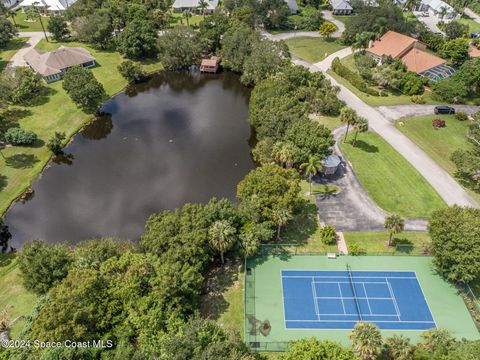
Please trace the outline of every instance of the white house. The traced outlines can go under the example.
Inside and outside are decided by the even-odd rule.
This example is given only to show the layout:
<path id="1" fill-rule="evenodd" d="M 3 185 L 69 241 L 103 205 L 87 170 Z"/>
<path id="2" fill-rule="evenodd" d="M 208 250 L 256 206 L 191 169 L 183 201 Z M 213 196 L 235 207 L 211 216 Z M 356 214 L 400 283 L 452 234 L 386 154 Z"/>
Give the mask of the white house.
<path id="1" fill-rule="evenodd" d="M 173 3 L 173 8 L 175 12 L 182 12 L 186 10 L 201 12 L 201 9 L 199 8 L 200 2 L 200 0 L 175 0 L 174 5 Z M 207 6 L 204 12 L 211 13 L 217 8 L 219 1 L 220 0 L 206 0 Z"/>
<path id="2" fill-rule="evenodd" d="M 78 0 L 25 0 L 18 6 L 24 9 L 31 6 L 35 6 L 44 10 L 44 12 L 60 12 L 64 11 L 69 8 L 69 7 Z"/>
<path id="3" fill-rule="evenodd" d="M 335 15 L 348 15 L 352 13 L 353 9 L 349 2 L 346 0 L 329 0 L 329 2 L 332 8 L 332 13 Z"/>
<path id="4" fill-rule="evenodd" d="M 95 66 L 96 59 L 86 49 L 78 47 L 70 47 L 63 46 L 51 52 L 43 52 L 34 48 L 25 54 L 24 59 L 28 66 L 43 77 L 47 83 L 53 82 L 61 79 L 65 72 L 71 67 L 79 65 L 87 68 Z"/>
<path id="5" fill-rule="evenodd" d="M 299 8 L 298 7 L 296 0 L 285 0 L 292 14 L 294 14 L 298 13 Z"/>
<path id="6" fill-rule="evenodd" d="M 453 8 L 453 7 L 441 0 L 422 0 L 417 10 L 420 11 L 427 12 L 438 17 L 442 19 L 449 20 L 458 18 L 460 16 Z M 446 14 L 442 15 L 442 13 L 444 10 Z"/>
<path id="7" fill-rule="evenodd" d="M 14 6 L 15 5 L 21 1 L 18 0 L 0 0 L 0 4 L 3 4 L 5 7 L 9 8 Z"/>

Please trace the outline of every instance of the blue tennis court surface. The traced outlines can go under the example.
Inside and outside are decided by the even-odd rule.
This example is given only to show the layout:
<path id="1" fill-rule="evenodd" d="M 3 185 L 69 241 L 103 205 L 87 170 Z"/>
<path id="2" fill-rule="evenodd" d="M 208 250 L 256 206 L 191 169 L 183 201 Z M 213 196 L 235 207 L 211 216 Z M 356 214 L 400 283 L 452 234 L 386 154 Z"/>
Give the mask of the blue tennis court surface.
<path id="1" fill-rule="evenodd" d="M 289 329 L 352 329 L 358 321 L 374 322 L 380 329 L 391 330 L 423 330 L 436 327 L 435 323 L 419 283 L 414 272 L 354 271 L 303 271 L 290 270 L 282 272 L 282 280 L 285 326 Z"/>

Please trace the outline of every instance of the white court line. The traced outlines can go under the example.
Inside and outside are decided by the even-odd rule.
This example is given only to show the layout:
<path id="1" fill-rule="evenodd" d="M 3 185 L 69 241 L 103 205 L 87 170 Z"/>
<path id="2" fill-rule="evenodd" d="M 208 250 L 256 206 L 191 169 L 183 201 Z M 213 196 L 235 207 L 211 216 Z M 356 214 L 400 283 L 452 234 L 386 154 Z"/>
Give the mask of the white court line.
<path id="1" fill-rule="evenodd" d="M 393 302 L 398 316 L 398 320 L 400 321 L 400 317 L 401 315 L 397 304 L 396 299 L 390 284 L 388 281 L 388 278 L 385 278 L 387 282 L 388 288 L 392 297 Z"/>
<path id="2" fill-rule="evenodd" d="M 351 322 L 357 322 L 357 320 L 286 320 L 286 322 L 337 322 L 344 322 L 342 323 Z M 431 321 L 398 321 L 380 320 L 382 321 L 371 320 L 377 323 L 419 323 L 424 324 L 422 323 L 429 324 L 435 324 L 435 322 Z M 396 329 L 399 330 L 412 330 L 410 329 Z"/>
<path id="3" fill-rule="evenodd" d="M 341 298 L 340 297 L 341 301 L 344 314 L 346 314 L 345 305 L 344 306 L 343 296 L 339 282 L 337 285 L 338 285 L 339 290 Z"/>
<path id="4" fill-rule="evenodd" d="M 357 299 L 370 300 L 394 300 L 390 297 L 356 297 Z M 355 299 L 355 297 L 317 297 L 317 299 L 351 299 Z"/>
<path id="5" fill-rule="evenodd" d="M 335 283 L 344 284 L 348 284 L 351 282 L 347 281 L 340 281 L 322 282 L 317 282 L 319 281 L 313 283 L 318 284 L 337 284 Z M 360 284 L 364 283 L 369 284 L 381 284 L 386 285 L 386 282 L 378 282 L 360 281 L 353 281 L 352 283 L 356 284 Z"/>
<path id="6" fill-rule="evenodd" d="M 343 314 L 339 313 L 338 314 L 334 313 L 321 313 L 318 315 L 323 316 L 344 316 L 342 315 L 349 316 L 357 316 L 358 318 L 358 314 L 356 313 L 347 313 Z M 367 315 L 369 314 L 365 315 L 371 317 L 378 316 L 382 316 L 397 317 L 397 315 L 395 314 L 375 314 Z"/>
<path id="7" fill-rule="evenodd" d="M 364 289 L 365 297 L 367 301 L 367 304 L 369 309 L 370 315 L 372 315 L 372 311 L 370 306 L 369 299 L 367 295 L 366 288 L 365 290 L 365 285 L 366 284 L 362 283 L 363 289 Z"/>
<path id="8" fill-rule="evenodd" d="M 294 275 L 282 275 L 283 278 L 316 278 L 320 279 L 341 278 L 347 278 L 348 280 L 348 276 L 314 276 Z M 353 275 L 352 277 L 353 279 L 358 278 L 362 278 L 381 279 L 385 279 L 385 276 L 364 276 L 356 275 L 358 276 Z M 416 279 L 416 277 L 414 276 L 404 276 L 400 277 L 392 277 L 392 279 Z"/>
<path id="9" fill-rule="evenodd" d="M 318 306 L 316 299 L 316 295 L 315 284 L 312 278 L 312 284 L 311 282 L 312 288 L 312 292 L 314 304 L 315 312 L 317 316 L 318 320 L 320 320 L 320 318 Z"/>

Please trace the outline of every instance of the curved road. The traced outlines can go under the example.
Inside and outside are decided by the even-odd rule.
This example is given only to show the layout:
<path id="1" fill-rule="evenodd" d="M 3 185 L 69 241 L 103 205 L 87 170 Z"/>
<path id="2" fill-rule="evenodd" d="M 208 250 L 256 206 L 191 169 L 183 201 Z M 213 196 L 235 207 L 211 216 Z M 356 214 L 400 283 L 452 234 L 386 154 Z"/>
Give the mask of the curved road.
<path id="1" fill-rule="evenodd" d="M 376 109 L 366 104 L 348 89 L 344 86 L 338 83 L 329 75 L 325 72 L 331 67 L 332 60 L 336 57 L 342 58 L 352 53 L 350 47 L 339 51 L 329 56 L 322 61 L 313 65 L 307 63 L 303 61 L 293 60 L 298 64 L 306 66 L 312 71 L 322 71 L 329 80 L 340 88 L 339 98 L 344 101 L 347 105 L 356 110 L 359 115 L 368 119 L 370 128 L 377 132 L 381 136 L 395 149 L 413 165 L 439 194 L 448 205 L 452 205 L 457 204 L 461 206 L 480 207 L 455 180 L 452 176 L 448 173 L 426 154 L 415 144 L 398 130 Z"/>

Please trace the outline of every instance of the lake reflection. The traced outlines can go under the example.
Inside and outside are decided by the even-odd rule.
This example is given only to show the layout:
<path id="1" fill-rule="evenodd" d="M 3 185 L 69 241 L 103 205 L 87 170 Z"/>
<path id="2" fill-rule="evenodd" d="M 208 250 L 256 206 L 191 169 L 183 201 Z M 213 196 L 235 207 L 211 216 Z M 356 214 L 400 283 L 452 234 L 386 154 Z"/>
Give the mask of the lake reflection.
<path id="1" fill-rule="evenodd" d="M 234 199 L 237 184 L 253 166 L 248 142 L 251 134 L 247 119 L 249 91 L 240 84 L 237 76 L 230 73 L 208 76 L 184 73 L 163 73 L 153 78 L 150 82 L 132 87 L 109 101 L 103 106 L 103 111 L 113 116 L 103 116 L 80 132 L 65 150 L 66 158 L 57 159 L 32 186 L 35 195 L 28 202 L 14 204 L 7 214 L 6 220 L 13 235 L 11 245 L 17 248 L 32 238 L 39 238 L 51 243 L 68 241 L 74 243 L 84 239 L 106 236 L 114 236 L 127 239 L 136 239 L 142 234 L 146 220 L 151 213 L 182 206 L 185 202 L 206 202 L 213 196 Z"/>

